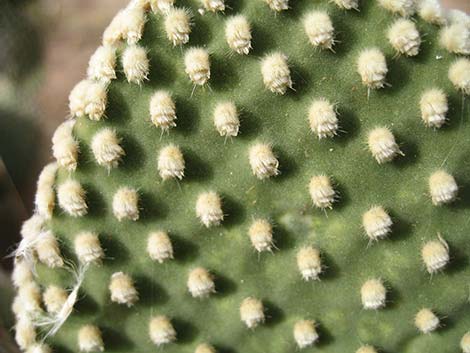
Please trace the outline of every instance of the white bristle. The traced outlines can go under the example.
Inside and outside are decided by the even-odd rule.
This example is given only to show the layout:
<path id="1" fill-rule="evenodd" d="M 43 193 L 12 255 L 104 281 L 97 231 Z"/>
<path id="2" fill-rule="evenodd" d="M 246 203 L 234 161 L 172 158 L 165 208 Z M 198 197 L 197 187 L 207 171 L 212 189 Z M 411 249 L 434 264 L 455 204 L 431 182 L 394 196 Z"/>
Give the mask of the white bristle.
<path id="1" fill-rule="evenodd" d="M 366 281 L 361 288 L 361 296 L 362 304 L 364 309 L 370 309 L 374 310 L 379 309 L 384 307 L 386 302 L 386 289 L 381 280 L 379 279 L 372 279 Z"/>
<path id="2" fill-rule="evenodd" d="M 380 164 L 392 161 L 398 154 L 403 155 L 397 143 L 396 144 L 395 138 L 391 131 L 388 128 L 380 127 L 376 128 L 369 132 L 368 139 L 368 146 L 371 153 L 378 163 Z"/>
<path id="3" fill-rule="evenodd" d="M 359 0 L 333 0 L 334 3 L 341 9 L 349 10 L 353 9 L 357 11 L 359 11 Z"/>
<path id="4" fill-rule="evenodd" d="M 422 309 L 416 314 L 415 319 L 415 326 L 417 327 L 419 331 L 425 334 L 429 333 L 435 330 L 439 327 L 440 323 L 440 321 L 438 317 L 429 309 L 427 308 L 423 308 L 425 309 Z"/>
<path id="5" fill-rule="evenodd" d="M 384 8 L 389 11 L 395 14 L 397 14 L 404 17 L 408 17 L 414 14 L 416 9 L 415 8 L 415 0 L 378 0 L 379 4 Z"/>
<path id="6" fill-rule="evenodd" d="M 383 53 L 379 49 L 375 48 L 370 48 L 362 51 L 358 59 L 357 64 L 357 70 L 361 77 L 362 83 L 370 89 L 377 89 L 385 87 L 385 78 L 387 74 L 388 70 L 385 57 Z"/>
<path id="7" fill-rule="evenodd" d="M 450 258 L 449 253 L 449 249 L 447 244 L 440 236 L 438 240 L 428 241 L 423 247 L 421 251 L 421 255 L 424 263 L 429 274 L 433 274 L 443 269 L 449 262 Z"/>
<path id="8" fill-rule="evenodd" d="M 262 0 L 274 11 L 279 12 L 284 11 L 289 9 L 289 0 Z"/>
<path id="9" fill-rule="evenodd" d="M 45 306 L 48 313 L 55 314 L 59 313 L 66 301 L 68 296 L 66 290 L 60 287 L 53 285 L 49 285 L 43 294 L 43 301 Z"/>
<path id="10" fill-rule="evenodd" d="M 157 316 L 150 319 L 149 325 L 149 334 L 150 338 L 154 344 L 158 347 L 171 343 L 176 341 L 176 332 L 170 320 L 165 316 Z"/>
<path id="11" fill-rule="evenodd" d="M 93 325 L 86 325 L 82 326 L 78 332 L 78 342 L 79 348 L 81 352 L 89 353 L 98 351 L 103 352 L 104 350 L 104 345 L 101 332 L 97 326 Z"/>
<path id="12" fill-rule="evenodd" d="M 437 206 L 453 202 L 456 199 L 458 191 L 458 187 L 456 182 L 453 176 L 443 170 L 438 170 L 431 175 L 428 182 L 432 203 Z"/>
<path id="13" fill-rule="evenodd" d="M 390 217 L 383 207 L 379 206 L 374 206 L 363 214 L 362 221 L 363 227 L 368 237 L 372 241 L 376 241 L 382 239 L 386 237 L 390 234 L 393 223 Z"/>
<path id="14" fill-rule="evenodd" d="M 319 250 L 311 246 L 306 246 L 299 250 L 296 257 L 297 261 L 297 265 L 302 277 L 306 281 L 312 280 L 317 280 L 322 271 L 322 268 L 320 252 Z"/>
<path id="15" fill-rule="evenodd" d="M 58 243 L 56 238 L 54 234 L 49 230 L 41 234 L 37 241 L 35 245 L 36 252 L 39 260 L 50 268 L 61 267 L 63 266 L 64 262 L 61 256 Z"/>
<path id="16" fill-rule="evenodd" d="M 187 286 L 190 293 L 194 298 L 203 298 L 207 297 L 215 292 L 215 286 L 212 273 L 211 275 L 206 269 L 199 267 L 190 271 L 187 282 Z"/>
<path id="17" fill-rule="evenodd" d="M 295 323 L 293 332 L 294 338 L 296 342 L 299 349 L 303 349 L 311 346 L 318 341 L 319 337 L 318 333 L 316 329 L 316 325 L 315 321 L 311 320 L 300 320 Z"/>
<path id="18" fill-rule="evenodd" d="M 13 283 L 16 288 L 18 288 L 28 283 L 33 281 L 33 274 L 30 265 L 23 259 L 17 259 L 14 264 L 14 268 L 13 269 L 11 278 Z"/>
<path id="19" fill-rule="evenodd" d="M 456 60 L 449 68 L 448 77 L 456 89 L 460 91 L 466 95 L 470 95 L 470 60 L 465 58 L 461 58 Z"/>
<path id="20" fill-rule="evenodd" d="M 443 8 L 440 3 L 440 0 L 421 0 L 418 4 L 418 13 L 421 18 L 425 21 L 429 23 L 438 25 L 442 25 L 446 23 L 446 17 L 445 12 Z"/>
<path id="21" fill-rule="evenodd" d="M 51 219 L 55 205 L 55 194 L 54 187 L 58 165 L 58 164 L 54 162 L 49 164 L 44 167 L 40 174 L 38 178 L 37 185 L 37 190 L 35 196 L 35 209 L 38 214 L 46 219 Z"/>
<path id="22" fill-rule="evenodd" d="M 448 51 L 452 53 L 466 55 L 470 55 L 470 27 L 462 23 L 456 23 L 445 27 L 441 30 L 440 35 L 440 45 Z"/>
<path id="23" fill-rule="evenodd" d="M 215 12 L 221 12 L 225 11 L 225 4 L 224 0 L 200 0 L 206 11 Z"/>
<path id="24" fill-rule="evenodd" d="M 35 343 L 36 339 L 36 332 L 33 323 L 30 318 L 26 316 L 22 316 L 17 320 L 15 327 L 15 340 L 18 345 L 21 349 L 25 351 Z"/>
<path id="25" fill-rule="evenodd" d="M 79 146 L 73 135 L 73 128 L 75 124 L 75 120 L 71 120 L 63 123 L 58 126 L 53 135 L 52 140 L 52 149 L 53 155 L 57 162 L 58 166 L 62 167 L 72 172 L 76 170 L 78 160 Z"/>
<path id="26" fill-rule="evenodd" d="M 338 122 L 337 115 L 335 111 L 334 105 L 330 103 L 327 99 L 321 98 L 313 101 L 309 109 L 308 117 L 310 124 L 311 129 L 316 135 L 320 139 L 329 137 L 333 137 L 336 135 L 338 128 Z"/>
<path id="27" fill-rule="evenodd" d="M 321 209 L 332 208 L 332 204 L 334 203 L 336 194 L 333 188 L 331 180 L 328 176 L 322 175 L 311 177 L 309 184 L 309 190 L 311 198 L 313 202 L 314 206 Z"/>

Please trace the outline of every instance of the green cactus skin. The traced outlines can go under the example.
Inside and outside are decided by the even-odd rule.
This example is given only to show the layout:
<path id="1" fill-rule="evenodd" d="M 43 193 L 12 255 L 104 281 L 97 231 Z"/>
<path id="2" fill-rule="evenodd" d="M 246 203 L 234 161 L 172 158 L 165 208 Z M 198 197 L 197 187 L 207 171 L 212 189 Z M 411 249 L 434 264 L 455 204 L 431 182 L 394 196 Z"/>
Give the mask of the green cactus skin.
<path id="1" fill-rule="evenodd" d="M 150 339 L 148 326 L 151 316 L 164 315 L 171 319 L 178 336 L 175 342 L 158 349 L 162 352 L 193 352 L 200 343 L 210 343 L 221 353 L 283 353 L 297 350 L 292 330 L 297 320 L 316 320 L 319 341 L 304 351 L 335 352 L 355 352 L 363 343 L 375 346 L 379 352 L 425 353 L 458 353 L 460 340 L 470 328 L 469 301 L 469 175 L 470 132 L 468 104 L 462 109 L 462 96 L 447 78 L 449 67 L 457 58 L 439 47 L 439 28 L 416 18 L 416 26 L 424 40 L 416 57 L 397 56 L 385 33 L 396 17 L 373 1 L 361 1 L 359 11 L 345 11 L 326 1 L 292 0 L 290 9 L 276 14 L 261 0 L 232 1 L 224 13 L 198 14 L 199 2 L 179 0 L 176 5 L 191 8 L 193 25 L 189 43 L 177 48 L 165 37 L 162 15 L 149 12 L 144 34 L 139 44 L 147 49 L 150 60 L 150 76 L 142 85 L 128 83 L 118 63 L 118 76 L 109 85 L 106 119 L 99 121 L 78 117 L 73 133 L 81 148 L 75 173 L 59 167 L 56 186 L 71 177 L 84 185 L 89 211 L 84 217 L 71 217 L 57 206 L 48 225 L 58 238 L 63 257 L 77 263 L 72 241 L 81 230 L 98 232 L 106 256 L 100 266 L 92 265 L 86 273 L 74 311 L 56 335 L 45 340 L 58 352 L 78 352 L 77 332 L 84 324 L 94 324 L 101 328 L 106 352 L 151 352 L 157 349 Z M 362 49 L 378 46 L 386 56 L 388 71 L 385 88 L 368 92 L 356 70 L 356 61 Z M 275 95 L 264 87 L 260 59 L 277 50 L 287 55 L 294 87 L 284 95 Z M 302 26 L 303 15 L 314 9 L 327 10 L 336 29 L 334 51 L 312 48 Z M 312 100 L 323 97 L 336 104 L 340 129 L 338 136 L 319 140 L 309 129 L 308 110 Z M 105 127 L 115 128 L 126 154 L 117 168 L 109 170 L 97 164 L 90 148 L 94 134 Z M 444 89 L 449 101 L 448 123 L 441 129 L 427 128 L 420 119 L 419 101 L 423 92 L 433 87 Z M 228 15 L 244 14 L 252 26 L 252 49 L 249 55 L 238 55 L 230 51 L 223 33 Z M 176 127 L 164 134 L 150 122 L 149 104 L 152 94 L 162 88 L 172 93 L 177 113 Z M 381 126 L 389 127 L 404 155 L 379 165 L 367 149 L 368 131 Z M 248 158 L 249 148 L 257 142 L 270 143 L 279 161 L 280 175 L 261 181 L 252 174 Z M 184 52 L 194 46 L 202 46 L 210 52 L 211 74 L 208 86 L 194 88 L 184 70 Z M 428 189 L 428 177 L 441 167 L 454 176 L 460 188 L 457 201 L 449 205 L 433 206 Z M 180 146 L 187 164 L 183 180 L 162 180 L 156 167 L 159 150 L 171 143 Z M 389 237 L 370 244 L 361 225 L 363 213 L 378 204 L 388 210 L 393 222 Z M 205 228 L 196 217 L 195 206 L 199 193 L 214 190 L 222 197 L 224 218 L 220 226 Z M 212 114 L 217 103 L 231 99 L 240 111 L 240 135 L 226 139 L 216 132 Z M 439 234 L 448 242 L 451 259 L 445 270 L 429 276 L 420 255 L 424 242 L 437 239 Z M 138 189 L 140 214 L 139 221 L 117 221 L 112 212 L 113 195 L 122 185 Z M 131 307 L 111 302 L 108 287 L 112 273 L 123 271 L 133 277 L 140 299 Z M 338 196 L 330 211 L 313 208 L 308 187 L 311 176 L 322 174 L 330 176 Z M 297 250 L 311 244 L 320 250 L 324 267 L 318 281 L 304 281 L 296 265 Z M 207 268 L 214 276 L 216 292 L 203 300 L 191 297 L 186 285 L 189 272 L 197 266 Z M 148 233 L 161 230 L 167 231 L 174 245 L 174 259 L 161 263 L 152 261 L 146 251 Z M 267 218 L 273 225 L 274 246 L 271 252 L 256 253 L 247 232 L 254 218 Z M 360 293 L 362 283 L 371 278 L 381 278 L 387 289 L 385 309 L 363 310 Z M 240 319 L 239 307 L 244 298 L 251 296 L 261 299 L 265 307 L 266 322 L 255 329 L 247 329 Z M 65 269 L 50 269 L 38 263 L 38 282 L 44 287 L 53 284 L 69 287 L 74 281 Z M 414 325 L 415 314 L 424 307 L 432 309 L 442 321 L 440 327 L 431 334 L 421 334 Z"/>

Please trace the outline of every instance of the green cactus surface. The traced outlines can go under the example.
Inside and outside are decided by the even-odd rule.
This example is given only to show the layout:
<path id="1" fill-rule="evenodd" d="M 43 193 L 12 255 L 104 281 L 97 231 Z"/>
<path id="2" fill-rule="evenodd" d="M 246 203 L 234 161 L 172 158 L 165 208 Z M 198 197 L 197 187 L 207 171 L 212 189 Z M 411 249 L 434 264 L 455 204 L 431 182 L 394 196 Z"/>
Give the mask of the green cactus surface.
<path id="1" fill-rule="evenodd" d="M 143 36 L 138 44 L 146 49 L 151 71 L 142 84 L 128 83 L 120 59 L 127 45 L 124 41 L 117 48 L 116 78 L 108 85 L 105 118 L 95 122 L 86 116 L 77 117 L 72 134 L 79 143 L 78 163 L 75 172 L 59 167 L 54 185 L 59 186 L 69 179 L 78 180 L 85 190 L 88 214 L 73 218 L 56 203 L 52 218 L 45 223 L 58 240 L 64 261 L 79 266 L 73 243 L 78 233 L 85 231 L 97 232 L 105 255 L 101 264 L 88 266 L 72 313 L 56 334 L 45 339 L 55 352 L 79 352 L 78 331 L 84 324 L 94 324 L 101 329 L 105 352 L 194 352 L 198 345 L 206 342 L 222 353 L 284 353 L 298 350 L 293 332 L 296 321 L 314 319 L 319 339 L 304 352 L 356 352 L 362 345 L 373 345 L 377 351 L 389 353 L 459 353 L 462 336 L 470 329 L 469 300 L 470 289 L 469 238 L 470 202 L 470 112 L 462 94 L 448 78 L 449 67 L 459 58 L 439 46 L 439 27 L 413 16 L 422 40 L 417 56 L 398 55 L 387 39 L 387 29 L 400 17 L 386 10 L 375 0 L 361 1 L 358 10 L 345 10 L 328 1 L 291 0 L 289 9 L 277 13 L 261 0 L 231 0 L 224 12 L 198 12 L 200 1 L 178 0 L 174 6 L 187 8 L 192 15 L 192 30 L 187 44 L 174 46 L 166 37 L 162 12 L 148 10 Z M 356 63 L 362 50 L 377 47 L 385 54 L 388 70 L 383 89 L 369 89 L 362 84 Z M 263 57 L 276 51 L 286 55 L 293 84 L 285 94 L 275 94 L 265 87 L 261 70 Z M 125 154 L 117 167 L 109 169 L 97 164 L 91 146 L 94 135 L 106 126 L 116 131 Z M 308 118 L 310 104 L 321 97 L 333 102 L 340 126 L 335 137 L 320 139 L 311 131 Z M 334 46 L 330 49 L 313 48 L 304 30 L 303 19 L 312 10 L 327 10 L 334 27 Z M 421 119 L 420 98 L 430 88 L 441 88 L 447 95 L 449 109 L 446 124 L 437 130 L 426 126 Z M 176 108 L 176 127 L 163 132 L 151 123 L 149 109 L 152 94 L 161 89 L 171 92 Z M 228 17 L 241 14 L 251 23 L 252 47 L 248 55 L 237 54 L 228 47 L 224 32 Z M 386 127 L 393 133 L 400 151 L 391 162 L 378 164 L 368 149 L 368 133 L 376 127 Z M 248 154 L 255 143 L 269 143 L 279 162 L 279 174 L 262 180 L 253 175 Z M 428 177 L 441 168 L 453 176 L 460 190 L 451 204 L 434 206 L 430 196 Z M 204 86 L 194 86 L 185 72 L 184 55 L 192 47 L 206 48 L 210 57 L 210 78 Z M 156 163 L 161 149 L 171 144 L 179 146 L 186 162 L 183 179 L 162 180 Z M 218 226 L 205 227 L 196 216 L 196 204 L 199 194 L 213 190 L 221 196 L 224 218 Z M 240 112 L 240 133 L 227 139 L 215 130 L 213 117 L 216 104 L 231 100 Z M 370 242 L 362 225 L 362 215 L 373 206 L 383 206 L 393 221 L 388 237 Z M 119 221 L 113 213 L 113 198 L 118 189 L 125 186 L 139 191 L 139 219 Z M 130 307 L 111 301 L 109 286 L 112 274 L 121 271 L 133 278 L 139 299 Z M 421 250 L 427 241 L 447 241 L 450 258 L 444 269 L 430 275 L 426 269 Z M 296 253 L 305 246 L 313 246 L 321 252 L 322 270 L 317 280 L 304 281 L 297 266 Z M 336 194 L 331 209 L 314 207 L 309 191 L 310 178 L 319 175 L 329 176 Z M 191 269 L 205 267 L 213 276 L 216 291 L 205 298 L 193 298 L 186 285 Z M 150 232 L 167 231 L 173 245 L 174 258 L 158 264 L 146 252 Z M 67 288 L 73 286 L 74 279 L 66 268 L 51 268 L 37 262 L 37 281 L 43 290 L 52 284 Z M 273 244 L 270 251 L 257 252 L 250 241 L 249 228 L 257 218 L 268 219 L 273 227 Z M 176 341 L 157 348 L 148 331 L 152 316 L 167 315 L 176 331 Z M 361 287 L 368 279 L 381 278 L 386 289 L 386 299 L 377 310 L 365 310 L 361 298 Z M 260 299 L 264 306 L 265 322 L 250 330 L 240 318 L 240 305 L 247 296 Z M 421 333 L 415 325 L 415 316 L 421 308 L 430 308 L 440 320 L 439 327 L 430 334 Z M 38 328 L 38 341 L 48 328 Z"/>

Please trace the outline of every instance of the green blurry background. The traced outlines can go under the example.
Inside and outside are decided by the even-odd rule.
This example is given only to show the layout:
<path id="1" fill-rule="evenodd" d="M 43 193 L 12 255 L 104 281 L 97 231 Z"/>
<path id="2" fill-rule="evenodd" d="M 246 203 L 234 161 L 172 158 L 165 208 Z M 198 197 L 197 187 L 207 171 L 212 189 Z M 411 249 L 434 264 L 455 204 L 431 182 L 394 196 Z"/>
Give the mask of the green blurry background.
<path id="1" fill-rule="evenodd" d="M 84 76 L 89 58 L 100 43 L 102 32 L 116 12 L 126 4 L 129 0 L 0 0 L 0 260 L 0 353 L 17 351 L 9 337 L 11 333 L 12 320 L 9 308 L 12 294 L 9 278 L 11 267 L 11 259 L 4 257 L 12 250 L 19 237 L 19 229 L 23 220 L 31 215 L 35 188 L 35 182 L 41 167 L 51 159 L 50 140 L 55 128 L 68 114 L 68 95 L 73 86 Z M 470 0 L 441 0 L 445 6 L 470 12 Z"/>

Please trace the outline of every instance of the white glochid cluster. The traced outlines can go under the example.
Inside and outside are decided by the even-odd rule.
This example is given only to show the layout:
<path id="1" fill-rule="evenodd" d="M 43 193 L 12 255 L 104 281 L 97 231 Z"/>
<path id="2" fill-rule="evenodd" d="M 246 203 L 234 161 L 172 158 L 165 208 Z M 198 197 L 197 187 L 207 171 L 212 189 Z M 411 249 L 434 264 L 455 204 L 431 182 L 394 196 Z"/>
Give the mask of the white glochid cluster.
<path id="1" fill-rule="evenodd" d="M 448 51 L 452 53 L 466 55 L 470 55 L 470 27 L 463 23 L 455 23 L 450 25 L 443 28 L 440 33 L 440 45 Z"/>
<path id="2" fill-rule="evenodd" d="M 384 8 L 389 11 L 393 13 L 404 17 L 408 17 L 414 14 L 416 10 L 416 7 L 415 0 L 378 0 L 378 3 Z"/>
<path id="3" fill-rule="evenodd" d="M 176 126 L 176 107 L 174 102 L 169 92 L 163 90 L 159 90 L 153 94 L 150 103 L 150 117 L 152 122 L 155 126 L 160 128 L 164 131 L 167 131 L 171 128 Z"/>
<path id="4" fill-rule="evenodd" d="M 56 314 L 60 312 L 67 299 L 68 295 L 66 290 L 60 287 L 53 285 L 49 285 L 46 289 L 43 294 L 43 301 L 45 306 L 48 313 L 52 314 Z"/>
<path id="5" fill-rule="evenodd" d="M 318 333 L 316 329 L 316 325 L 315 321 L 311 320 L 300 320 L 295 323 L 293 333 L 294 338 L 299 349 L 303 349 L 311 346 L 318 341 L 319 337 Z"/>
<path id="6" fill-rule="evenodd" d="M 418 31 L 414 22 L 408 19 L 397 19 L 392 25 L 389 29 L 387 35 L 389 41 L 393 48 L 400 54 L 408 56 L 416 56 L 419 52 L 421 41 L 420 35 Z"/>
<path id="7" fill-rule="evenodd" d="M 444 10 L 441 5 L 440 0 L 421 0 L 418 4 L 418 13 L 421 18 L 425 21 L 432 24 L 438 25 L 442 25 L 446 23 L 446 15 Z"/>
<path id="8" fill-rule="evenodd" d="M 172 343 L 172 342 L 176 341 L 177 334 L 169 318 L 165 316 L 157 316 L 150 319 L 149 325 L 149 335 L 152 342 L 158 347 L 168 344 Z"/>
<path id="9" fill-rule="evenodd" d="M 114 195 L 112 204 L 114 216 L 119 220 L 117 221 L 128 220 L 137 221 L 139 218 L 139 197 L 138 193 L 135 189 L 127 187 L 121 187 Z"/>
<path id="10" fill-rule="evenodd" d="M 237 15 L 230 18 L 226 21 L 225 30 L 225 35 L 227 43 L 232 50 L 239 54 L 248 55 L 251 48 L 252 48 L 251 43 L 252 38 L 250 25 L 245 16 L 241 15 Z"/>
<path id="11" fill-rule="evenodd" d="M 84 231 L 79 233 L 75 236 L 74 243 L 74 247 L 75 253 L 79 260 L 83 264 L 89 264 L 93 263 L 100 264 L 100 263 L 104 256 L 104 252 L 101 246 L 98 235 L 95 232 Z"/>
<path id="12" fill-rule="evenodd" d="M 167 37 L 172 43 L 175 46 L 186 44 L 189 40 L 189 36 L 191 32 L 191 17 L 190 13 L 187 9 L 181 8 L 170 8 L 165 14 L 164 24 Z"/>
<path id="13" fill-rule="evenodd" d="M 223 0 L 200 0 L 203 6 L 206 11 L 215 12 L 221 12 L 225 11 L 225 1 Z"/>
<path id="14" fill-rule="evenodd" d="M 152 260 L 162 263 L 167 260 L 173 259 L 173 247 L 170 239 L 167 233 L 163 231 L 158 231 L 156 232 L 151 232 L 148 237 L 147 244 L 147 252 Z"/>
<path id="15" fill-rule="evenodd" d="M 349 10 L 353 9 L 357 11 L 359 11 L 359 0 L 333 0 L 334 3 L 341 9 Z"/>
<path id="16" fill-rule="evenodd" d="M 425 334 L 431 333 L 431 332 L 436 330 L 440 326 L 440 322 L 439 318 L 435 315 L 433 311 L 427 308 L 423 308 L 416 314 L 415 319 L 415 325 L 419 331 Z"/>
<path id="17" fill-rule="evenodd" d="M 35 248 L 39 261 L 51 268 L 62 267 L 64 263 L 60 253 L 58 241 L 52 231 L 48 230 L 40 234 L 35 244 Z"/>
<path id="18" fill-rule="evenodd" d="M 267 89 L 274 93 L 282 95 L 285 94 L 288 88 L 292 89 L 293 83 L 291 77 L 290 71 L 287 60 L 287 56 L 284 54 L 279 52 L 275 52 L 264 57 L 261 63 L 261 72 L 263 77 L 263 81 L 266 88 Z"/>
<path id="19" fill-rule="evenodd" d="M 77 180 L 69 179 L 64 182 L 58 186 L 57 191 L 57 195 L 59 206 L 67 213 L 71 216 L 76 217 L 80 217 L 86 215 L 88 212 L 88 206 L 85 199 L 86 193 L 81 184 Z"/>
<path id="20" fill-rule="evenodd" d="M 265 219 L 255 219 L 252 223 L 249 229 L 248 233 L 251 243 L 255 250 L 259 252 L 268 251 L 272 251 L 273 243 L 273 232 L 271 223 Z"/>
<path id="21" fill-rule="evenodd" d="M 64 122 L 58 126 L 53 135 L 52 140 L 52 149 L 53 155 L 57 162 L 58 166 L 64 168 L 70 172 L 75 171 L 78 163 L 79 145 L 73 135 L 73 129 L 75 124 L 75 120 L 70 120 Z"/>
<path id="22" fill-rule="evenodd" d="M 429 274 L 433 274 L 443 269 L 448 264 L 450 259 L 449 252 L 449 248 L 446 242 L 445 242 L 440 236 L 438 240 L 431 240 L 424 244 L 421 251 L 421 256 L 424 263 Z"/>
<path id="23" fill-rule="evenodd" d="M 371 153 L 378 163 L 381 164 L 392 161 L 397 155 L 403 155 L 398 145 L 395 140 L 395 138 L 391 131 L 387 128 L 382 127 L 378 127 L 370 131 L 368 137 L 368 146 Z"/>
<path id="24" fill-rule="evenodd" d="M 213 275 L 208 271 L 202 267 L 198 267 L 190 271 L 187 282 L 187 286 L 190 293 L 192 297 L 197 298 L 203 298 L 207 297 L 215 292 L 215 287 Z"/>
<path id="25" fill-rule="evenodd" d="M 289 0 L 262 0 L 274 11 L 279 12 L 284 11 L 289 9 Z"/>
<path id="26" fill-rule="evenodd" d="M 102 352 L 104 351 L 104 344 L 102 336 L 101 331 L 97 326 L 88 324 L 81 327 L 78 332 L 78 345 L 81 352 L 88 353 L 99 351 Z"/>
<path id="27" fill-rule="evenodd" d="M 390 216 L 383 207 L 379 206 L 374 206 L 363 214 L 362 221 L 363 227 L 368 237 L 371 241 L 376 241 L 382 239 L 386 237 L 390 234 L 393 223 Z"/>
<path id="28" fill-rule="evenodd" d="M 383 88 L 386 84 L 385 80 L 388 70 L 386 60 L 384 54 L 377 48 L 370 48 L 362 51 L 358 59 L 357 64 L 357 70 L 361 77 L 362 83 L 370 89 L 376 89 Z"/>
<path id="29" fill-rule="evenodd" d="M 257 178 L 262 180 L 279 174 L 279 162 L 273 152 L 270 144 L 259 143 L 252 146 L 249 151 L 249 162 L 253 173 Z"/>
<path id="30" fill-rule="evenodd" d="M 446 115 L 449 109 L 447 96 L 444 91 L 438 88 L 433 88 L 424 92 L 421 97 L 420 102 L 421 117 L 425 125 L 429 127 L 436 128 L 440 128 L 446 121 Z"/>
<path id="31" fill-rule="evenodd" d="M 77 117 L 88 116 L 91 120 L 98 121 L 103 118 L 107 103 L 107 84 L 103 82 L 87 80 L 82 80 L 71 90 L 69 97 L 69 107 L 71 115 Z"/>
<path id="32" fill-rule="evenodd" d="M 384 307 L 386 303 L 386 289 L 383 283 L 380 279 L 370 279 L 363 284 L 361 288 L 361 298 L 362 304 L 364 309 L 376 310 Z"/>
<path id="33" fill-rule="evenodd" d="M 105 167 L 109 170 L 118 166 L 122 158 L 125 154 L 125 152 L 121 146 L 121 139 L 117 135 L 115 130 L 111 128 L 103 128 L 94 135 L 91 142 L 91 148 L 96 161 L 99 165 Z"/>
<path id="34" fill-rule="evenodd" d="M 194 85 L 202 86 L 206 84 L 209 80 L 211 75 L 209 54 L 208 51 L 202 48 L 191 48 L 186 51 L 184 58 L 185 67 L 185 71 Z"/>
<path id="35" fill-rule="evenodd" d="M 310 127 L 313 133 L 320 139 L 325 138 L 329 138 L 333 137 L 337 134 L 338 126 L 338 120 L 334 105 L 324 98 L 319 98 L 321 99 L 314 100 L 310 106 L 308 116 Z"/>
<path id="36" fill-rule="evenodd" d="M 101 81 L 107 83 L 116 78 L 116 74 L 115 70 L 116 64 L 116 49 L 110 46 L 100 46 L 91 57 L 88 64 L 87 75 L 89 79 Z"/>
<path id="37" fill-rule="evenodd" d="M 454 177 L 450 174 L 443 170 L 438 170 L 431 175 L 428 182 L 429 186 L 429 190 L 431 197 L 432 203 L 437 206 L 450 203 L 454 201 L 457 197 L 458 191 L 458 187 Z"/>
<path id="38" fill-rule="evenodd" d="M 319 279 L 319 275 L 321 274 L 322 270 L 321 258 L 320 251 L 312 246 L 305 246 L 299 250 L 296 257 L 297 263 L 298 268 L 301 274 L 303 279 L 306 281 Z"/>
<path id="39" fill-rule="evenodd" d="M 263 303 L 259 300 L 253 297 L 246 297 L 242 302 L 240 306 L 240 315 L 241 321 L 245 323 L 245 324 L 249 329 L 253 329 L 265 322 L 265 318 L 264 309 Z"/>
<path id="40" fill-rule="evenodd" d="M 321 209 L 332 208 L 332 205 L 335 201 L 336 193 L 333 188 L 331 180 L 328 176 L 322 175 L 317 176 L 313 176 L 310 180 L 309 185 L 309 192 L 314 206 Z"/>
<path id="41" fill-rule="evenodd" d="M 220 197 L 216 192 L 210 191 L 211 192 L 206 192 L 199 195 L 196 204 L 196 214 L 199 219 L 203 225 L 207 227 L 218 226 L 223 221 L 224 217 L 222 206 L 222 201 Z"/>
<path id="42" fill-rule="evenodd" d="M 470 60 L 465 58 L 458 59 L 450 66 L 448 74 L 449 79 L 457 90 L 461 91 L 464 95 L 470 95 Z"/>
<path id="43" fill-rule="evenodd" d="M 180 180 L 184 177 L 185 163 L 183 155 L 179 147 L 175 145 L 171 144 L 160 150 L 158 158 L 158 169 L 160 176 L 163 180 L 174 179 L 178 179 Z"/>
<path id="44" fill-rule="evenodd" d="M 330 17 L 326 11 L 312 11 L 306 15 L 303 21 L 304 29 L 308 37 L 311 44 L 315 47 L 332 50 L 335 41 L 334 38 L 334 28 Z"/>
<path id="45" fill-rule="evenodd" d="M 233 102 L 229 101 L 220 103 L 215 107 L 214 114 L 214 125 L 218 133 L 222 136 L 229 137 L 233 137 L 237 136 L 239 132 L 240 124 L 239 116 L 237 108 Z"/>
<path id="46" fill-rule="evenodd" d="M 138 293 L 134 285 L 133 279 L 128 275 L 122 272 L 116 272 L 111 276 L 111 280 L 109 285 L 109 289 L 111 294 L 111 300 L 116 303 L 120 304 L 124 304 L 131 308 L 134 304 L 138 301 L 139 297 Z"/>
<path id="47" fill-rule="evenodd" d="M 146 49 L 140 46 L 136 45 L 132 45 L 125 49 L 122 55 L 122 65 L 126 78 L 129 83 L 134 83 L 140 85 L 144 81 L 148 79 L 150 65 Z"/>
<path id="48" fill-rule="evenodd" d="M 50 219 L 53 213 L 55 205 L 55 192 L 54 187 L 58 165 L 57 163 L 50 163 L 44 167 L 40 174 L 38 178 L 37 184 L 37 188 L 34 201 L 35 205 L 35 209 L 38 214 L 45 219 Z"/>

